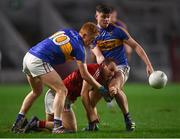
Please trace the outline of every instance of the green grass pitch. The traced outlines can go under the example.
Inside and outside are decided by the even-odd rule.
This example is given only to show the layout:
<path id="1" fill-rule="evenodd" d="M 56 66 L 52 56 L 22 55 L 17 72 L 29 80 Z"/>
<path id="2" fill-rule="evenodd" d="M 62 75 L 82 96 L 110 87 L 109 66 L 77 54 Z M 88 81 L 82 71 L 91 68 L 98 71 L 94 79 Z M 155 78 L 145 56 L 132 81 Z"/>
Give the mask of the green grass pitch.
<path id="1" fill-rule="evenodd" d="M 102 137 L 111 138 L 118 138 L 133 137 L 137 138 L 142 137 L 164 137 L 169 138 L 180 137 L 180 84 L 169 84 L 164 88 L 160 90 L 156 90 L 150 87 L 146 84 L 126 84 L 125 89 L 129 102 L 130 112 L 135 122 L 137 127 L 135 132 L 130 133 L 125 131 L 122 113 L 116 105 L 113 109 L 108 108 L 103 99 L 97 106 L 101 121 L 99 126 L 101 131 L 93 132 L 82 132 L 81 129 L 86 126 L 87 122 L 82 105 L 80 99 L 72 106 L 76 114 L 77 121 L 78 125 L 78 132 L 73 134 L 68 134 L 56 135 L 46 132 L 42 132 L 27 134 L 14 134 L 9 131 L 13 123 L 18 112 L 23 99 L 30 89 L 29 85 L 0 85 L 0 137 L 11 137 L 18 138 L 20 137 L 37 138 L 41 137 L 46 138 L 52 138 L 56 137 L 61 138 L 67 138 L 71 137 L 76 138 L 86 137 L 91 138 L 104 138 Z M 27 116 L 29 118 L 33 115 L 35 115 L 42 119 L 45 119 L 44 110 L 43 98 L 45 93 L 43 93 L 39 99 L 37 100 L 28 113 Z M 48 89 L 44 89 L 45 92 Z"/>

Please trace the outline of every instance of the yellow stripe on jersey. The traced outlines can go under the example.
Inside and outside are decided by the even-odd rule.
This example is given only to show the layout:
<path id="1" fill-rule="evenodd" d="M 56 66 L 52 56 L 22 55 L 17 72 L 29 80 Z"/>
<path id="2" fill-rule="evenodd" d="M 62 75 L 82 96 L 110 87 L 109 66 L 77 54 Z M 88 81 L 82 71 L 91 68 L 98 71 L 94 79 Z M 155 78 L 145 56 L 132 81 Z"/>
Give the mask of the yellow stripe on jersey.
<path id="1" fill-rule="evenodd" d="M 97 45 L 102 51 L 109 50 L 110 50 L 123 44 L 123 41 L 118 39 L 112 39 L 108 40 L 101 40 L 97 41 Z"/>
<path id="2" fill-rule="evenodd" d="M 71 44 L 70 43 L 66 43 L 66 44 L 60 46 L 60 48 L 64 55 L 66 60 L 68 61 L 69 60 L 73 60 L 74 58 L 70 55 L 72 51 L 72 49 L 73 49 Z"/>
<path id="3" fill-rule="evenodd" d="M 59 37 L 58 37 L 54 40 L 58 43 L 62 42 L 66 40 L 67 40 L 67 36 L 61 36 Z"/>

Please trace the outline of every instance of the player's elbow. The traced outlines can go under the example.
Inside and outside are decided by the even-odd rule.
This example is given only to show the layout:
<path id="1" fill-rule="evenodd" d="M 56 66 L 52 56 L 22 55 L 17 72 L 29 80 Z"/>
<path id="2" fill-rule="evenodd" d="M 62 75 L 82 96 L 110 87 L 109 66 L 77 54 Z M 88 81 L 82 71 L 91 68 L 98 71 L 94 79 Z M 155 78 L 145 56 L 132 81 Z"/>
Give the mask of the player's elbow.
<path id="1" fill-rule="evenodd" d="M 83 79 L 83 80 L 88 81 L 89 78 L 87 77 L 89 77 L 87 73 L 82 73 L 81 76 Z"/>
<path id="2" fill-rule="evenodd" d="M 96 57 L 98 58 L 96 59 L 98 64 L 101 64 L 104 60 L 105 58 L 102 56 L 98 56 L 100 57 Z"/>

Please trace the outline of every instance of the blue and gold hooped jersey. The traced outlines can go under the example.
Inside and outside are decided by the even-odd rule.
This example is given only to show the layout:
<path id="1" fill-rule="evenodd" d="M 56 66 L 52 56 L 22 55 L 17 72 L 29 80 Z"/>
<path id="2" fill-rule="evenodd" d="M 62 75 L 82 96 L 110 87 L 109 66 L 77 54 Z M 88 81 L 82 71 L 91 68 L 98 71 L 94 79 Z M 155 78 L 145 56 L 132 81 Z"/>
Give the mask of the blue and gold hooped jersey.
<path id="1" fill-rule="evenodd" d="M 85 61 L 85 50 L 83 45 L 83 41 L 80 35 L 76 31 L 69 29 L 65 29 L 57 32 L 48 38 L 42 41 L 36 45 L 32 47 L 28 52 L 39 58 L 43 60 L 42 61 L 50 63 L 52 65 L 62 64 L 66 62 L 66 61 L 73 60 L 75 59 L 84 63 Z"/>
<path id="2" fill-rule="evenodd" d="M 128 65 L 127 58 L 125 51 L 125 49 L 123 43 L 124 40 L 128 40 L 129 38 L 125 31 L 124 31 L 120 28 L 114 25 L 110 24 L 107 28 L 101 28 L 100 31 L 100 35 L 94 40 L 93 45 L 95 47 L 99 47 L 102 53 L 105 58 L 113 58 L 115 61 L 117 65 Z"/>

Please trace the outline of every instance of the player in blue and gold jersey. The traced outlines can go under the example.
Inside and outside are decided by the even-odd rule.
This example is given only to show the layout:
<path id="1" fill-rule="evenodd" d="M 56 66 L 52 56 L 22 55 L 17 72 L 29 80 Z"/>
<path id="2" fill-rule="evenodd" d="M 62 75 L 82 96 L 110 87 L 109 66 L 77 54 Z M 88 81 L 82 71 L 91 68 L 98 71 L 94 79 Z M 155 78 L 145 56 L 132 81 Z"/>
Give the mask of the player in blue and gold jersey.
<path id="1" fill-rule="evenodd" d="M 114 8 L 113 7 L 112 12 L 110 18 L 110 22 L 118 26 L 123 28 L 128 31 L 128 27 L 127 26 L 123 21 L 118 19 L 118 14 L 116 9 Z M 132 48 L 126 44 L 124 44 L 126 53 L 128 59 L 128 63 L 131 59 L 132 51 Z"/>
<path id="2" fill-rule="evenodd" d="M 113 11 L 112 7 L 109 6 L 105 4 L 99 4 L 96 8 L 96 15 L 95 15 L 100 32 L 100 34 L 93 43 L 94 47 L 92 51 L 96 57 L 96 59 L 99 64 L 106 58 L 113 58 L 117 64 L 117 68 L 118 70 L 113 78 L 109 84 L 108 88 L 111 95 L 115 97 L 117 103 L 121 109 L 123 113 L 127 131 L 131 131 L 135 130 L 135 122 L 133 122 L 129 113 L 128 103 L 127 98 L 123 90 L 123 86 L 126 81 L 128 77 L 129 71 L 130 69 L 125 51 L 124 44 L 127 44 L 136 52 L 146 65 L 146 69 L 148 77 L 153 71 L 153 68 L 150 61 L 142 47 L 133 39 L 125 29 L 114 24 L 110 23 L 110 19 L 112 11 Z"/>
<path id="3" fill-rule="evenodd" d="M 23 62 L 23 71 L 26 75 L 29 83 L 32 89 L 32 91 L 28 94 L 24 100 L 18 115 L 14 124 L 13 123 L 12 131 L 16 133 L 21 132 L 25 119 L 25 115 L 30 108 L 33 103 L 36 99 L 42 92 L 43 88 L 43 85 L 46 85 L 56 92 L 56 93 L 53 105 L 54 111 L 54 124 L 53 133 L 64 133 L 65 131 L 62 125 L 62 113 L 64 105 L 65 98 L 67 94 L 67 89 L 64 84 L 61 78 L 58 74 L 53 68 L 52 65 L 62 64 L 69 60 L 76 60 L 81 76 L 85 80 L 101 93 L 105 94 L 108 91 L 92 77 L 89 73 L 87 69 L 85 58 L 85 51 L 84 46 L 88 46 L 95 38 L 99 33 L 97 26 L 93 23 L 88 22 L 82 26 L 79 33 L 73 30 L 69 29 L 60 30 L 56 33 L 48 38 L 39 43 L 30 49 L 25 56 Z"/>

